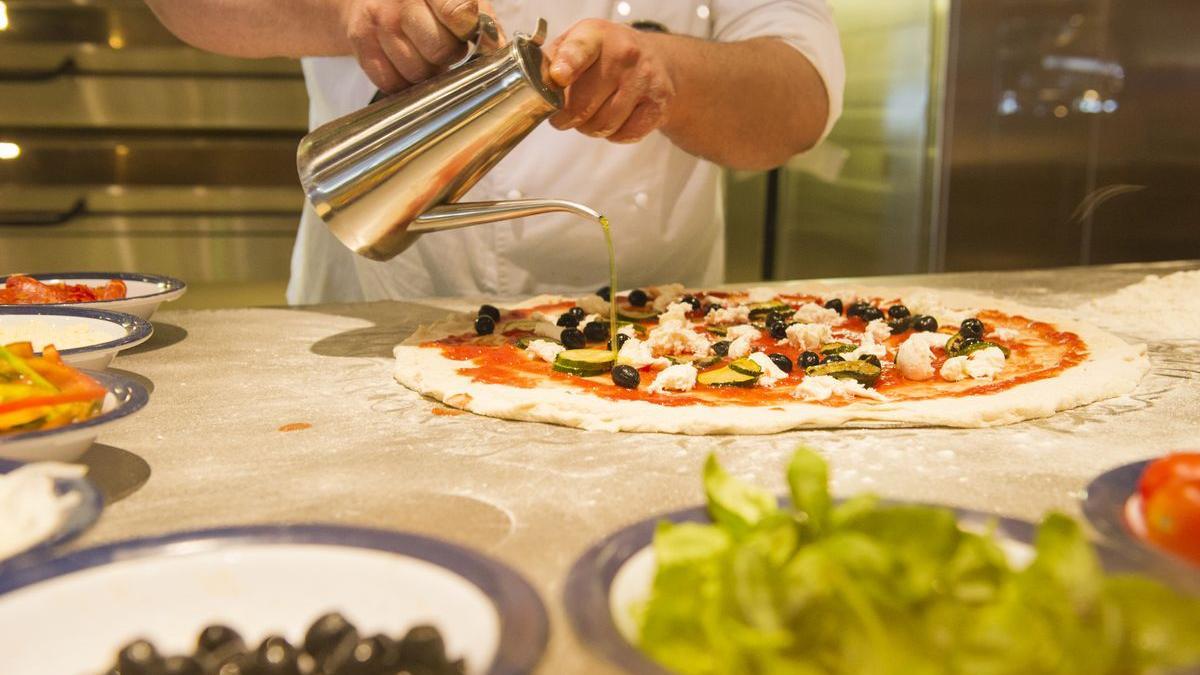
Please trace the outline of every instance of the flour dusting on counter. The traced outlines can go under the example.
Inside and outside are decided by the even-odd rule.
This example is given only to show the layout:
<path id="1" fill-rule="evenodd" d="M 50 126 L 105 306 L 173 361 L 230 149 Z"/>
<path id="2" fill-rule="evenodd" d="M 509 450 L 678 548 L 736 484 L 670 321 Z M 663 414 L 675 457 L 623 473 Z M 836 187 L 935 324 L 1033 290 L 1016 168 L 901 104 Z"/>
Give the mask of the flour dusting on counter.
<path id="1" fill-rule="evenodd" d="M 1081 308 L 1085 318 L 1094 323 L 1151 338 L 1164 339 L 1200 340 L 1200 270 L 1178 272 L 1165 276 L 1149 275 L 1139 282 L 1125 287 L 1110 295 L 1088 302 Z"/>
<path id="2" fill-rule="evenodd" d="M 24 465 L 5 475 L 0 475 L 0 529 L 0 560 L 22 552 L 47 539 L 62 526 L 69 514 L 80 502 L 80 495 L 74 491 L 61 496 L 55 488 L 55 480 L 81 478 L 87 472 L 84 466 L 47 462 Z"/>

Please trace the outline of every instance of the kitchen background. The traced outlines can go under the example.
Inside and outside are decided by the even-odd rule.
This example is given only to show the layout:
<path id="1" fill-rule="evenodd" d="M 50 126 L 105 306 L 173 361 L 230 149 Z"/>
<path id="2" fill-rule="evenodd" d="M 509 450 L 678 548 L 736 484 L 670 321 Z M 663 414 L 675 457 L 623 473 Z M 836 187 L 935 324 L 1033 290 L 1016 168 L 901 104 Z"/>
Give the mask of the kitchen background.
<path id="1" fill-rule="evenodd" d="M 1200 257 L 1200 6 L 1195 0 L 831 0 L 842 34 L 849 75 L 844 116 L 824 145 L 775 172 L 728 174 L 728 279 L 732 281 L 987 269 L 1009 269 Z M 184 46 L 162 28 L 141 0 L 0 0 L 0 272 L 126 269 L 177 275 L 192 284 L 186 307 L 281 303 L 300 205 L 293 153 L 306 128 L 307 100 L 297 63 L 285 60 L 248 61 L 210 55 Z"/>

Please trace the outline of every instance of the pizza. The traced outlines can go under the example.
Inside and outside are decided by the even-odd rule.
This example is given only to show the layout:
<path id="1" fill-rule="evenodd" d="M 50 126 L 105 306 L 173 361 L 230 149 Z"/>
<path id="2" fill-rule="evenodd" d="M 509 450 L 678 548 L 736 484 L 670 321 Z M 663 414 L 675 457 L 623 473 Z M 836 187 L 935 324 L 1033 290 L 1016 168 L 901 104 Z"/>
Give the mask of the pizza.
<path id="1" fill-rule="evenodd" d="M 609 290 L 579 298 L 540 296 L 504 310 L 485 304 L 475 316 L 461 314 L 418 330 L 395 349 L 395 377 L 402 385 L 454 407 L 492 417 L 553 423 L 587 429 L 696 434 L 765 434 L 794 429 L 851 426 L 992 426 L 1035 418 L 1131 392 L 1149 367 L 1145 348 L 1052 311 L 969 294 L 925 289 L 852 288 L 817 285 L 741 290 L 692 290 L 673 284 L 624 292 L 615 296 L 616 323 L 610 323 Z"/>

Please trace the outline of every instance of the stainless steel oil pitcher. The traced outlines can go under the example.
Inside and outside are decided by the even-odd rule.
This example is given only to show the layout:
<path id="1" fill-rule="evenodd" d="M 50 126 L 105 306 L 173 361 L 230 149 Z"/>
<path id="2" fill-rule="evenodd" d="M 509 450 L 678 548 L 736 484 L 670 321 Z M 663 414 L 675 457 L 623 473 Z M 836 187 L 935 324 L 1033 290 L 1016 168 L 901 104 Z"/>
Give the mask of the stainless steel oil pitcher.
<path id="1" fill-rule="evenodd" d="M 555 211 L 571 212 L 595 220 L 600 214 L 585 206 L 562 200 L 521 200 L 494 202 L 454 203 L 541 122 L 562 107 L 562 91 L 543 81 L 541 47 L 546 35 L 546 22 L 541 19 L 534 35 L 516 34 L 509 45 L 488 51 L 481 37 L 472 46 L 473 57 L 441 75 L 318 128 L 301 140 L 297 160 L 300 182 L 317 213 L 347 247 L 373 260 L 387 260 L 404 251 L 419 234 Z M 489 18 L 481 16 L 481 27 L 495 27 Z"/>

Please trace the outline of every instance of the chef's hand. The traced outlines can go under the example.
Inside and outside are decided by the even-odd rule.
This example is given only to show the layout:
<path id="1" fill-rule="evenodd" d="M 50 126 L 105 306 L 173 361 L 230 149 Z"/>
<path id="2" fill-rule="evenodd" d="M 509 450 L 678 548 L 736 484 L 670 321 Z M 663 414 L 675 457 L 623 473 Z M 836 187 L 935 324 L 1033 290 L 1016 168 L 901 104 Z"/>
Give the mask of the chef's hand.
<path id="1" fill-rule="evenodd" d="M 465 40 L 475 30 L 480 9 L 478 0 L 346 0 L 342 6 L 342 25 L 361 67 L 373 83 L 382 91 L 391 93 L 428 79 L 463 56 L 466 49 Z"/>
<path id="2" fill-rule="evenodd" d="M 550 78 L 567 91 L 564 109 L 551 118 L 552 125 L 559 129 L 577 129 L 582 133 L 620 143 L 636 142 L 665 124 L 676 93 L 675 85 L 665 57 L 660 53 L 652 34 L 641 32 L 624 25 L 597 19 L 588 19 L 575 24 L 547 47 Z"/>

